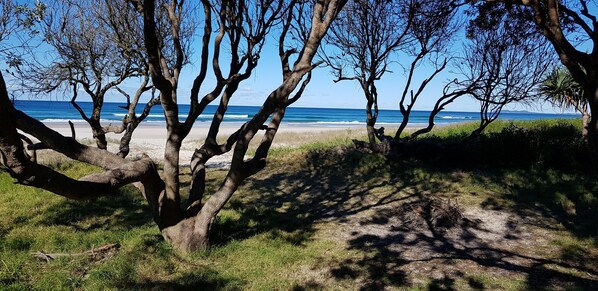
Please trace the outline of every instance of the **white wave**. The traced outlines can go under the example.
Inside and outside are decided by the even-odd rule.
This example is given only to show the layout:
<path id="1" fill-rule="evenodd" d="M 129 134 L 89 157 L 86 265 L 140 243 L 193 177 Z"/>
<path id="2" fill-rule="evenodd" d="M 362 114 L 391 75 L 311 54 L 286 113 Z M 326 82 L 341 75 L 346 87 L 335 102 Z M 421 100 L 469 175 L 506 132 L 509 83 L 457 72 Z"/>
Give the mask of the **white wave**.
<path id="1" fill-rule="evenodd" d="M 46 123 L 67 123 L 70 121 L 74 123 L 85 123 L 85 121 L 80 119 L 76 119 L 72 120 L 68 119 L 54 119 L 50 118 L 48 119 L 44 119 L 40 120 L 41 122 Z"/>
<path id="2" fill-rule="evenodd" d="M 472 117 L 468 116 L 441 116 L 442 119 L 472 119 Z"/>
<path id="3" fill-rule="evenodd" d="M 118 124 L 122 123 L 122 120 L 105 119 L 104 119 L 100 119 L 100 122 L 106 124 L 112 123 L 116 123 Z"/>
<path id="4" fill-rule="evenodd" d="M 244 119 L 249 118 L 249 115 L 225 115 L 225 120 L 226 118 L 231 119 Z"/>
<path id="5" fill-rule="evenodd" d="M 47 118 L 49 119 L 44 119 L 40 120 L 41 122 L 46 123 L 67 123 L 70 121 L 74 123 L 86 123 L 86 121 L 81 119 L 57 119 Z M 119 123 L 123 122 L 121 120 L 101 119 L 100 118 L 100 122 L 104 124 L 113 123 Z"/>
<path id="6" fill-rule="evenodd" d="M 318 121 L 314 123 L 317 124 L 365 124 L 365 122 L 355 121 L 336 121 L 332 122 L 324 121 Z"/>
<path id="7" fill-rule="evenodd" d="M 225 115 L 225 119 L 244 119 L 249 118 L 249 115 L 244 114 L 246 115 Z M 200 114 L 197 118 L 204 119 L 210 119 L 214 116 L 211 114 Z M 162 114 L 150 114 L 146 117 L 153 118 L 162 118 L 165 116 Z M 179 118 L 185 118 L 189 115 L 185 114 L 179 114 Z M 115 116 L 119 116 L 123 117 L 127 114 L 112 114 Z"/>
<path id="8" fill-rule="evenodd" d="M 225 114 L 225 119 L 244 119 L 249 118 L 249 115 L 239 115 L 229 114 Z M 199 118 L 206 119 L 211 118 L 209 119 L 213 118 L 213 114 L 203 114 L 199 115 Z"/>
<path id="9" fill-rule="evenodd" d="M 376 122 L 376 126 L 381 125 L 395 125 L 397 126 L 401 124 L 401 122 Z M 417 124 L 419 123 L 409 122 L 409 125 Z M 428 124 L 426 123 L 421 123 L 424 124 Z"/>

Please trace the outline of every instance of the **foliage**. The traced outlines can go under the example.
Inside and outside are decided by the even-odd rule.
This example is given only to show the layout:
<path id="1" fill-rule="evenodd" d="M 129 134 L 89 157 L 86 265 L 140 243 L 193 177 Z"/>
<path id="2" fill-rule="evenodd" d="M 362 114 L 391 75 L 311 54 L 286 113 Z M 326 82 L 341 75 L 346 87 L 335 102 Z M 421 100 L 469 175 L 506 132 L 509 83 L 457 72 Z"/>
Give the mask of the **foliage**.
<path id="1" fill-rule="evenodd" d="M 353 80 L 358 82 L 366 100 L 366 126 L 368 133 L 369 143 L 373 146 L 376 142 L 374 127 L 378 116 L 378 93 L 375 81 L 382 79 L 383 75 L 390 71 L 389 65 L 394 61 L 399 50 L 404 49 L 411 40 L 407 38 L 412 29 L 414 16 L 416 9 L 414 4 L 408 1 L 379 1 L 355 0 L 349 2 L 342 12 L 339 18 L 331 28 L 330 32 L 325 40 L 327 44 L 331 44 L 333 48 L 331 53 L 322 50 L 323 59 L 330 68 L 335 78 L 335 82 Z"/>
<path id="2" fill-rule="evenodd" d="M 581 134 L 581 123 L 577 121 L 554 120 L 550 121 L 541 120 L 514 123 L 506 121 L 499 122 L 493 126 L 488 127 L 487 133 L 476 139 L 468 140 L 463 144 L 464 133 L 474 127 L 473 123 L 458 126 L 454 128 L 450 126 L 443 128 L 432 134 L 421 138 L 419 142 L 436 143 L 444 141 L 442 150 L 425 158 L 460 166 L 492 168 L 499 167 L 509 167 L 526 168 L 532 166 L 566 169 L 589 169 L 593 166 L 587 158 L 587 146 Z"/>
<path id="3" fill-rule="evenodd" d="M 20 3 L 13 0 L 0 0 L 0 58 L 4 59 L 9 69 L 18 69 L 25 61 L 22 54 L 15 51 L 15 48 L 30 48 L 32 39 L 40 33 L 37 26 L 42 20 L 46 14 L 47 6 L 42 2 L 36 1 L 33 5 Z M 6 71 L 12 74 L 12 71 Z"/>
<path id="4" fill-rule="evenodd" d="M 513 103 L 530 103 L 537 100 L 537 94 L 536 87 L 540 84 L 545 73 L 555 60 L 550 52 L 549 42 L 540 35 L 537 28 L 533 23 L 532 13 L 528 7 L 483 3 L 476 5 L 478 15 L 471 20 L 468 27 L 467 36 L 470 42 L 467 46 L 465 56 L 465 65 L 460 69 L 464 80 L 460 82 L 471 89 L 468 94 L 480 102 L 480 127 L 473 132 L 472 136 L 478 135 L 491 123 L 498 118 L 505 105 Z"/>
<path id="5" fill-rule="evenodd" d="M 529 13 L 515 13 L 506 18 L 511 23 L 518 23 L 518 19 L 529 20 L 528 31 L 537 31 L 536 36 L 542 38 L 551 44 L 551 48 L 555 51 L 563 66 L 565 66 L 577 83 L 583 87 L 584 97 L 590 108 L 596 108 L 598 100 L 596 96 L 596 86 L 598 78 L 598 67 L 595 62 L 598 52 L 597 50 L 587 50 L 588 45 L 595 48 L 598 38 L 596 20 L 596 1 L 522 1 L 498 0 L 496 1 L 482 1 L 481 7 L 487 10 L 499 10 L 503 7 L 509 11 L 529 11 Z M 592 158 L 596 159 L 598 155 L 598 118 L 593 111 L 594 116 L 584 115 L 584 118 L 589 119 L 584 133 L 590 145 Z M 527 39 L 528 34 L 517 31 L 517 35 L 521 35 L 520 39 Z M 476 18 L 481 19 L 489 16 L 481 14 Z"/>
<path id="6" fill-rule="evenodd" d="M 38 40 L 46 51 L 34 50 L 24 50 L 23 60 L 14 74 L 14 86 L 32 96 L 38 97 L 54 93 L 62 99 L 69 98 L 72 105 L 91 128 L 98 147 L 106 150 L 107 144 L 105 134 L 110 133 L 122 134 L 119 155 L 126 156 L 129 150 L 129 142 L 135 128 L 148 115 L 151 107 L 158 102 L 153 96 L 139 116 L 137 106 L 142 95 L 151 89 L 143 37 L 143 21 L 127 2 L 108 0 L 104 1 L 88 0 L 86 1 L 54 1 L 49 3 L 44 15 L 37 27 L 41 33 Z M 103 125 L 101 112 L 106 96 L 122 93 L 126 104 L 124 117 L 120 125 Z M 93 103 L 91 110 L 85 111 L 79 105 L 80 99 L 79 94 L 87 96 Z M 136 94 L 118 87 L 126 84 L 132 84 Z M 186 31 L 181 37 L 188 39 L 192 31 Z M 163 42 L 168 43 L 167 37 L 161 33 Z"/>
<path id="7" fill-rule="evenodd" d="M 548 74 L 540 85 L 538 90 L 544 95 L 546 99 L 556 106 L 562 109 L 573 109 L 583 114 L 587 114 L 588 106 L 587 101 L 583 98 L 584 92 L 582 88 L 574 79 L 566 68 L 555 68 Z"/>

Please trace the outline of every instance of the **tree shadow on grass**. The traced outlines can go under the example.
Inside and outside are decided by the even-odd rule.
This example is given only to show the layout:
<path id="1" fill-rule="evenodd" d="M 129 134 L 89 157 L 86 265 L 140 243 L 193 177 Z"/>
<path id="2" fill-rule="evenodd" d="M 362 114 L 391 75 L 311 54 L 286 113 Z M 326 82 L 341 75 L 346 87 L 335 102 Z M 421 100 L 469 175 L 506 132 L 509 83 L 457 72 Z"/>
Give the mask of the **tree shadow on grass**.
<path id="1" fill-rule="evenodd" d="M 304 167 L 288 171 L 280 169 L 263 177 L 250 179 L 238 195 L 247 197 L 233 201 L 229 206 L 241 215 L 237 218 L 219 221 L 215 226 L 215 241 L 221 244 L 231 239 L 243 239 L 264 232 L 282 236 L 291 243 L 300 245 L 312 239 L 320 222 L 334 222 L 337 226 L 338 241 L 348 241 L 348 249 L 359 251 L 364 256 L 331 263 L 330 275 L 339 280 L 359 281 L 364 290 L 418 285 L 424 277 L 429 289 L 447 290 L 465 287 L 477 290 L 502 287 L 514 278 L 526 285 L 520 288 L 598 288 L 598 264 L 593 257 L 583 257 L 583 249 L 561 248 L 562 256 L 533 256 L 524 244 L 519 251 L 517 243 L 534 243 L 533 233 L 521 231 L 532 226 L 557 230 L 560 223 L 576 237 L 596 237 L 596 224 L 595 216 L 597 184 L 587 174 L 588 165 L 584 161 L 585 148 L 578 143 L 579 138 L 567 136 L 576 132 L 567 126 L 537 130 L 511 128 L 466 146 L 448 145 L 439 152 L 421 156 L 401 155 L 398 160 L 390 160 L 382 156 L 355 151 L 319 150 L 308 153 Z M 492 239 L 496 233 L 477 220 L 461 226 L 449 237 L 435 234 L 429 229 L 410 230 L 402 228 L 393 211 L 397 206 L 423 202 L 430 197 L 446 194 L 459 179 L 451 179 L 454 172 L 465 172 L 476 184 L 497 186 L 497 197 L 488 197 L 479 210 L 513 214 L 504 223 L 499 243 Z M 563 195 L 574 204 L 574 215 L 562 207 Z M 513 174 L 523 180 L 514 182 L 508 179 Z M 486 273 L 491 278 L 490 282 L 481 275 Z M 539 190 L 544 196 L 532 195 Z M 568 154 L 574 157 L 567 161 Z"/>
<path id="2" fill-rule="evenodd" d="M 235 210 L 240 216 L 236 219 L 219 220 L 213 228 L 214 234 L 212 240 L 221 245 L 232 239 L 241 240 L 262 233 L 267 232 L 294 245 L 302 245 L 311 240 L 316 231 L 316 224 L 323 222 L 333 222 L 345 231 L 340 232 L 339 243 L 343 243 L 359 229 L 365 227 L 356 223 L 355 217 L 368 218 L 379 209 L 419 199 L 436 189 L 446 189 L 452 181 L 444 180 L 428 180 L 424 172 L 409 170 L 413 165 L 406 163 L 395 163 L 377 155 L 365 155 L 360 152 L 344 152 L 337 154 L 327 151 L 315 151 L 308 155 L 307 164 L 299 171 L 269 173 L 266 178 L 254 178 L 249 181 L 245 189 L 240 189 L 240 196 L 246 195 L 246 199 L 238 199 L 230 203 L 230 208 Z M 363 261 L 353 261 L 339 262 L 339 268 L 331 266 L 331 277 L 347 280 L 365 279 L 367 288 L 378 289 L 388 286 L 404 286 L 409 284 L 405 271 L 398 267 L 402 259 L 383 253 L 366 257 Z M 368 249 L 362 249 L 366 254 L 384 245 L 384 240 L 367 242 Z M 385 216 L 379 216 L 373 221 L 388 222 Z M 298 291 L 305 286 L 297 286 Z M 360 268 L 352 268 L 357 264 Z"/>
<path id="3" fill-rule="evenodd" d="M 118 190 L 117 195 L 109 197 L 104 197 L 88 201 L 82 201 L 66 200 L 51 207 L 43 213 L 43 219 L 40 219 L 39 224 L 48 226 L 55 225 L 62 225 L 71 227 L 78 231 L 89 231 L 101 229 L 106 230 L 126 230 L 146 225 L 153 225 L 148 207 L 143 198 L 133 186 L 128 186 Z"/>
<path id="4" fill-rule="evenodd" d="M 335 159 L 325 159 L 318 155 L 327 154 L 326 152 L 311 152 L 306 168 L 296 171 L 271 173 L 265 178 L 250 178 L 245 187 L 240 189 L 238 195 L 246 197 L 231 201 L 228 207 L 241 215 L 238 219 L 221 219 L 214 225 L 211 241 L 217 245 L 233 240 L 241 240 L 261 233 L 268 232 L 295 245 L 301 245 L 310 240 L 315 232 L 314 224 L 318 222 L 333 221 L 340 223 L 347 222 L 347 217 L 365 212 L 373 208 L 409 199 L 409 189 L 417 186 L 400 177 L 380 179 L 375 171 L 364 170 L 364 167 L 372 166 L 368 160 L 361 165 L 362 154 L 349 154 L 339 156 Z M 386 188 L 384 195 L 371 195 L 370 191 L 377 188 Z M 323 160 L 331 164 L 321 164 Z M 351 177 L 358 174 L 358 178 Z M 342 169 L 337 171 L 333 168 Z"/>
<path id="5" fill-rule="evenodd" d="M 107 262 L 106 266 L 99 270 L 95 270 L 92 280 L 101 280 L 101 286 L 121 290 L 198 290 L 242 290 L 247 283 L 244 279 L 221 273 L 208 265 L 182 254 L 176 253 L 165 243 L 160 235 L 143 235 L 140 242 L 129 248 L 122 251 L 116 261 Z"/>
<path id="6" fill-rule="evenodd" d="M 537 169 L 518 172 L 519 179 L 515 181 L 509 179 L 510 174 L 503 171 L 498 171 L 494 174 L 484 176 L 472 175 L 479 183 L 489 179 L 505 191 L 503 197 L 507 201 L 516 203 L 510 207 L 489 196 L 481 205 L 491 210 L 505 208 L 515 212 L 522 216 L 527 216 L 530 212 L 539 213 L 544 217 L 557 222 L 550 225 L 544 221 L 538 221 L 540 227 L 548 228 L 558 226 L 562 226 L 574 235 L 581 238 L 598 238 L 598 195 L 598 184 L 593 177 L 574 172 L 557 169 Z"/>
<path id="7" fill-rule="evenodd" d="M 304 166 L 288 171 L 278 166 L 273 172 L 253 177 L 241 188 L 227 208 L 235 211 L 239 217 L 222 217 L 214 223 L 212 240 L 216 245 L 265 233 L 295 245 L 304 245 L 315 237 L 318 222 L 331 222 L 337 224 L 338 243 L 347 243 L 347 249 L 360 252 L 361 256 L 329 263 L 330 276 L 339 280 L 359 281 L 364 290 L 417 285 L 417 278 L 428 278 L 428 288 L 434 290 L 458 289 L 464 285 L 472 289 L 487 289 L 497 287 L 464 270 L 491 274 L 497 278 L 525 277 L 525 288 L 578 288 L 591 289 L 597 286 L 598 271 L 582 248 L 565 247 L 561 258 L 549 259 L 528 255 L 525 251 L 504 247 L 510 243 L 516 244 L 525 234 L 516 219 L 525 220 L 525 224 L 546 228 L 559 224 L 578 237 L 593 237 L 596 224 L 591 210 L 596 208 L 596 182 L 581 173 L 571 171 L 580 161 L 560 169 L 546 170 L 562 159 L 556 155 L 555 145 L 540 153 L 534 153 L 533 158 L 516 155 L 509 156 L 509 151 L 524 153 L 535 152 L 528 148 L 517 149 L 526 143 L 529 134 L 514 130 L 514 139 L 485 140 L 480 144 L 461 148 L 452 147 L 442 154 L 425 157 L 401 157 L 400 161 L 389 160 L 382 156 L 355 151 L 317 150 L 307 154 Z M 479 185 L 494 184 L 505 190 L 497 197 L 488 197 L 483 205 L 484 211 L 509 210 L 517 216 L 505 224 L 506 232 L 496 244 L 497 236 L 481 222 L 473 219 L 446 236 L 435 233 L 430 229 L 405 229 L 397 218 L 396 207 L 417 204 L 432 196 L 445 194 L 455 181 L 450 178 L 454 171 L 468 172 Z M 108 229 L 127 229 L 151 223 L 146 205 L 132 196 L 125 195 L 82 203 L 65 201 L 49 210 L 41 223 L 49 225 L 67 225 L 79 230 Z M 202 267 L 202 271 L 178 274 L 175 278 L 140 283 L 133 280 L 114 282 L 113 286 L 129 289 L 144 289 L 156 286 L 160 289 L 183 290 L 202 286 L 206 288 L 242 287 L 245 283 L 241 279 L 223 277 L 214 270 Z M 299 290 L 321 287 L 317 282 L 293 287 Z M 493 144 L 500 147 L 498 157 L 486 157 L 496 151 L 486 147 Z M 515 168 L 522 181 L 510 181 L 509 176 Z M 92 218 L 97 219 L 91 224 L 81 223 Z M 506 200 L 514 202 L 515 206 L 508 204 Z M 566 208 L 565 201 L 573 203 Z"/>
<path id="8" fill-rule="evenodd" d="M 162 281 L 152 281 L 136 284 L 128 284 L 124 285 L 125 288 L 131 290 L 171 290 L 173 291 L 186 290 L 243 290 L 242 286 L 246 284 L 241 279 L 227 278 L 217 272 L 209 268 L 204 268 L 199 272 L 189 272 L 178 275 L 175 279 Z"/>
<path id="9" fill-rule="evenodd" d="M 215 271 L 209 268 L 204 268 L 199 272 L 189 272 L 180 274 L 175 279 L 161 280 L 155 280 L 137 283 L 129 282 L 115 282 L 110 285 L 122 290 L 172 290 L 172 291 L 187 290 L 243 290 L 242 286 L 244 285 L 243 281 L 237 279 L 225 278 Z"/>

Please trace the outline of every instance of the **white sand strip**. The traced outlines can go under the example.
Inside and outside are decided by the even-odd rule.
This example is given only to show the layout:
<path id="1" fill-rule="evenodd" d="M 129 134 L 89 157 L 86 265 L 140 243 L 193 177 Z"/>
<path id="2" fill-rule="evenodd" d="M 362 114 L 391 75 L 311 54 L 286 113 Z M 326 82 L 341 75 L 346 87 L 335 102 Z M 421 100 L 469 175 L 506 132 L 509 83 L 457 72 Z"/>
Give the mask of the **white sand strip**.
<path id="1" fill-rule="evenodd" d="M 282 123 L 274 142 L 273 147 L 294 147 L 318 140 L 337 138 L 354 138 L 365 135 L 365 125 L 329 125 L 319 126 L 311 125 L 303 126 L 295 124 L 291 125 Z M 145 153 L 158 163 L 163 162 L 163 151 L 166 140 L 166 127 L 162 125 L 154 125 L 142 124 L 135 130 L 130 146 L 130 157 L 135 157 Z M 188 165 L 195 149 L 201 146 L 207 134 L 209 127 L 208 123 L 195 125 L 181 146 L 180 161 L 182 165 Z M 74 123 L 76 139 L 86 144 L 95 145 L 91 130 L 86 123 Z M 225 168 L 230 165 L 232 151 L 226 154 L 212 158 L 206 166 L 210 167 Z M 243 124 L 222 124 L 219 133 L 219 142 L 223 142 L 231 134 L 237 130 Z M 108 148 L 110 152 L 117 152 L 122 134 L 108 133 L 107 138 L 109 143 Z M 65 136 L 71 136 L 71 130 L 69 124 L 47 123 L 46 125 Z M 256 136 L 253 142 L 258 143 L 262 137 Z"/>

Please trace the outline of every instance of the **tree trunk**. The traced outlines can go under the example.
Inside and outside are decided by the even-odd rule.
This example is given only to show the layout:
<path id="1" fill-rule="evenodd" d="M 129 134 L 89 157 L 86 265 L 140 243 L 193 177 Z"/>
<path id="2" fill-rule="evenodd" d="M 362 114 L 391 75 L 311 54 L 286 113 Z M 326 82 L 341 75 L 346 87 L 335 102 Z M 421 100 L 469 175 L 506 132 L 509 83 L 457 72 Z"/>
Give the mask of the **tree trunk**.
<path id="1" fill-rule="evenodd" d="M 481 136 L 481 135 L 485 129 L 493 120 L 481 120 L 480 123 L 479 127 L 477 128 L 473 131 L 471 133 L 465 140 L 471 140 Z"/>
<path id="2" fill-rule="evenodd" d="M 127 127 L 123 136 L 120 142 L 119 151 L 117 155 L 124 158 L 125 157 L 129 154 L 130 150 L 130 142 L 132 138 L 132 135 L 138 124 L 138 123 L 134 122 L 130 122 L 130 123 L 126 125 Z"/>
<path id="3" fill-rule="evenodd" d="M 372 106 L 373 102 L 369 100 L 368 101 L 366 107 L 366 126 L 368 138 L 370 145 L 373 146 L 376 144 L 376 138 L 375 131 L 374 127 L 376 122 L 376 118 L 372 113 Z"/>
<path id="4" fill-rule="evenodd" d="M 598 158 L 598 87 L 589 93 L 586 97 L 590 108 L 590 115 L 589 122 L 584 127 L 589 145 L 593 161 L 596 161 Z M 587 120 L 587 116 L 583 119 Z"/>
<path id="5" fill-rule="evenodd" d="M 170 128 L 168 130 L 168 138 L 165 146 L 164 155 L 164 162 L 163 177 L 165 184 L 165 195 L 162 202 L 164 205 L 164 209 L 169 213 L 169 219 L 172 221 L 167 225 L 175 224 L 179 221 L 181 216 L 179 186 L 179 157 L 181 142 L 178 132 Z"/>
<path id="6" fill-rule="evenodd" d="M 90 125 L 92 129 L 92 134 L 98 148 L 103 150 L 107 150 L 107 141 L 105 133 L 99 122 L 100 121 L 96 122 L 91 122 Z"/>
<path id="7" fill-rule="evenodd" d="M 201 208 L 200 212 L 193 216 L 183 218 L 176 223 L 161 229 L 163 237 L 176 249 L 183 252 L 192 252 L 209 247 L 210 241 L 209 235 L 212 224 L 215 218 L 218 213 L 230 198 L 237 188 L 241 181 L 232 177 L 237 173 L 228 176 L 223 184 Z"/>
<path id="8" fill-rule="evenodd" d="M 176 249 L 182 252 L 188 253 L 202 249 L 207 249 L 209 246 L 209 228 L 211 225 L 211 218 L 209 223 L 203 225 L 208 227 L 197 227 L 196 217 L 192 216 L 184 219 L 174 225 L 165 228 L 161 230 L 162 235 L 168 243 L 172 245 Z"/>
<path id="9" fill-rule="evenodd" d="M 583 112 L 582 115 L 582 135 L 587 141 L 588 137 L 588 131 L 589 123 L 591 116 L 588 112 Z"/>
<path id="10" fill-rule="evenodd" d="M 393 139 L 395 141 L 399 141 L 401 137 L 401 135 L 407 126 L 409 121 L 410 113 L 410 109 L 407 113 L 403 113 L 403 119 L 398 129 L 397 130 Z"/>
<path id="11" fill-rule="evenodd" d="M 370 145 L 375 149 L 376 141 L 376 133 L 374 127 L 376 123 L 379 111 L 377 102 L 378 100 L 377 89 L 373 80 L 369 80 L 369 84 L 361 85 L 364 91 L 367 99 L 366 108 L 366 116 L 367 114 L 366 122 L 366 126 Z"/>

